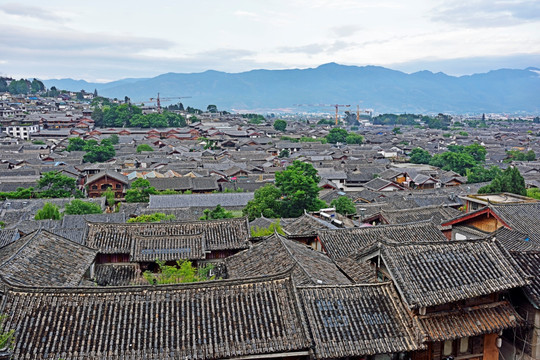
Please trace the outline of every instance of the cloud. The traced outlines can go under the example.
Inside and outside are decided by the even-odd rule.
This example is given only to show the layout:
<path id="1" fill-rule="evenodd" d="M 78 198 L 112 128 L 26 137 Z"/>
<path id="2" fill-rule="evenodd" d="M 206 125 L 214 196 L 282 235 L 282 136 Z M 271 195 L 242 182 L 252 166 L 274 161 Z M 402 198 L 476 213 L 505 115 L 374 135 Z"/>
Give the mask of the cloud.
<path id="1" fill-rule="evenodd" d="M 54 22 L 65 22 L 66 19 L 44 8 L 39 7 L 35 6 L 31 6 L 14 3 L 8 3 L 0 6 L 0 11 L 10 15 L 20 16 L 30 18 Z"/>
<path id="2" fill-rule="evenodd" d="M 280 53 L 298 53 L 302 54 L 311 55 L 323 54 L 327 53 L 331 55 L 335 52 L 348 49 L 357 46 L 358 44 L 350 42 L 340 41 L 342 40 L 338 40 L 328 43 L 313 43 L 304 45 L 296 46 L 289 46 L 279 47 L 275 50 Z"/>
<path id="3" fill-rule="evenodd" d="M 196 53 L 189 56 L 198 58 L 203 57 L 209 58 L 232 59 L 238 59 L 247 57 L 257 54 L 253 51 L 242 49 L 213 49 L 215 50 L 210 50 Z"/>
<path id="4" fill-rule="evenodd" d="M 59 31 L 55 30 L 40 30 L 14 26 L 0 25 L 0 32 L 3 34 L 0 38 L 0 47 L 4 48 L 4 53 L 16 48 L 20 49 L 41 50 L 62 50 L 76 52 L 83 50 L 99 49 L 103 51 L 138 52 L 150 49 L 166 49 L 172 46 L 172 42 L 162 39 L 137 37 L 128 35 L 114 35 L 103 33 L 85 33 L 72 30 Z"/>
<path id="5" fill-rule="evenodd" d="M 432 11 L 432 20 L 454 24 L 459 24 L 466 25 L 470 27 L 503 27 L 516 25 L 525 22 L 540 21 L 540 2 L 537 0 L 523 0 L 519 1 L 497 0 L 459 0 L 449 1 L 445 0 L 443 3 Z"/>
<path id="6" fill-rule="evenodd" d="M 341 26 L 338 26 L 330 28 L 330 32 L 334 35 L 340 37 L 346 37 L 351 36 L 362 30 L 362 27 L 361 27 L 357 25 L 345 25 Z"/>

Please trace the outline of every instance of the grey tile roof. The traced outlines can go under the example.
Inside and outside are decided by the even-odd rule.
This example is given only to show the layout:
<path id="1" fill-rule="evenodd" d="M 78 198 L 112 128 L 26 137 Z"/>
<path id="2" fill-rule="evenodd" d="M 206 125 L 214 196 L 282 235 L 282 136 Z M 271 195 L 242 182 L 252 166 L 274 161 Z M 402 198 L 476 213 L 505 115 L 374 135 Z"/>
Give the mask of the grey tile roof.
<path id="1" fill-rule="evenodd" d="M 316 236 L 321 229 L 338 229 L 338 227 L 324 220 L 315 217 L 309 214 L 303 214 L 302 216 L 296 219 L 292 222 L 282 227 L 287 236 L 305 237 Z"/>
<path id="2" fill-rule="evenodd" d="M 321 230 L 318 235 L 323 245 L 325 250 L 332 259 L 336 260 L 364 250 L 380 240 L 389 239 L 398 243 L 421 242 L 434 242 L 447 241 L 446 237 L 442 234 L 432 222 L 428 221 L 405 224 L 372 226 L 356 228 L 333 230 Z"/>
<path id="3" fill-rule="evenodd" d="M 379 213 L 387 222 L 389 224 L 397 224 L 429 220 L 438 225 L 447 220 L 453 219 L 463 213 L 453 208 L 441 206 L 426 206 L 428 207 L 423 207 L 394 210 L 383 210 Z"/>
<path id="4" fill-rule="evenodd" d="M 156 260 L 166 261 L 189 260 L 198 260 L 205 259 L 206 243 L 203 232 L 196 234 L 185 235 L 145 236 L 134 236 L 132 243 L 132 248 L 130 252 L 130 261 L 135 262 L 152 262 Z"/>
<path id="5" fill-rule="evenodd" d="M 83 276 L 95 259 L 97 251 L 78 244 L 44 230 L 38 230 L 0 249 L 0 273 L 3 279 L 13 284 L 36 286 L 77 286 L 81 281 Z"/>
<path id="6" fill-rule="evenodd" d="M 540 309 L 540 271 L 539 273 L 540 265 L 540 250 L 536 250 L 534 251 L 511 251 L 510 253 L 525 273 L 529 275 L 532 279 L 530 284 L 524 287 L 524 290 L 527 297 L 536 308 L 536 309 Z"/>
<path id="7" fill-rule="evenodd" d="M 418 330 L 402 304 L 391 283 L 378 284 L 339 286 L 314 286 L 298 288 L 299 296 L 306 313 L 306 317 L 313 336 L 315 359 L 327 359 L 351 357 L 362 357 L 368 355 L 387 353 L 394 353 L 417 350 L 422 347 L 416 334 Z"/>
<path id="8" fill-rule="evenodd" d="M 377 247 L 380 253 L 385 265 L 408 306 L 412 308 L 429 307 L 485 295 L 527 285 L 525 274 L 500 243 L 492 239 L 445 241 L 425 243 L 407 243 L 399 244 L 382 240 Z M 364 256 L 373 249 L 369 249 L 363 252 Z"/>
<path id="9" fill-rule="evenodd" d="M 241 252 L 225 259 L 227 273 L 230 278 L 248 278 L 265 275 L 270 275 L 282 272 L 287 269 L 293 268 L 292 276 L 295 284 L 302 284 L 306 285 L 317 284 L 350 284 L 351 282 L 336 266 L 327 256 L 314 250 L 310 247 L 304 244 L 291 240 L 286 239 L 279 235 L 273 235 L 268 238 L 256 244 L 249 249 Z"/>
<path id="10" fill-rule="evenodd" d="M 150 199 L 148 208 L 151 209 L 177 208 L 186 207 L 200 207 L 213 208 L 217 206 L 218 204 L 224 207 L 245 207 L 249 201 L 253 199 L 255 193 L 212 193 L 208 194 L 194 194 L 172 195 L 150 195 Z"/>
<path id="11" fill-rule="evenodd" d="M 95 281 L 98 286 L 118 286 L 141 285 L 149 283 L 142 277 L 142 272 L 138 263 L 111 263 L 109 264 L 96 264 L 94 271 Z"/>
<path id="12" fill-rule="evenodd" d="M 248 247 L 250 235 L 247 218 L 234 218 L 232 219 L 226 219 L 202 221 L 169 222 L 163 223 L 130 223 L 126 224 L 110 223 L 89 223 L 86 244 L 91 247 L 99 250 L 100 253 L 109 254 L 130 254 L 133 248 L 133 243 L 138 238 L 142 236 L 148 237 L 152 236 L 157 237 L 201 234 L 205 238 L 206 244 L 206 249 L 210 251 L 233 249 L 244 249 Z"/>
<path id="13" fill-rule="evenodd" d="M 6 327 L 18 329 L 17 340 L 13 350 L 15 359 L 31 358 L 102 359 L 112 360 L 120 358 L 145 359 L 207 359 L 226 358 L 308 350 L 310 344 L 305 330 L 303 316 L 297 304 L 292 281 L 283 276 L 246 280 L 217 281 L 178 285 L 125 287 L 92 287 L 72 289 L 22 288 L 5 288 L 3 299 L 3 311 L 11 315 Z"/>

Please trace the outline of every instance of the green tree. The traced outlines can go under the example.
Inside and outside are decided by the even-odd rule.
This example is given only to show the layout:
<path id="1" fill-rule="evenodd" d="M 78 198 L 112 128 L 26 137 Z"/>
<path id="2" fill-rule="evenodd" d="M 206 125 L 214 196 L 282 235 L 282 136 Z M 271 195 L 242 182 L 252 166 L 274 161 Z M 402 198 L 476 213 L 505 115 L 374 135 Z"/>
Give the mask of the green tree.
<path id="1" fill-rule="evenodd" d="M 154 213 L 152 214 L 145 214 L 132 218 L 128 219 L 127 223 L 142 223 L 159 222 L 164 221 L 175 220 L 176 217 L 173 214 L 167 215 L 163 213 Z"/>
<path id="2" fill-rule="evenodd" d="M 114 147 L 109 139 L 102 139 L 99 147 L 96 140 L 90 140 L 86 142 L 84 149 L 86 153 L 83 157 L 83 162 L 104 162 L 109 160 L 113 158 L 116 154 Z"/>
<path id="3" fill-rule="evenodd" d="M 352 200 L 349 198 L 345 196 L 341 196 L 331 201 L 331 206 L 335 208 L 337 212 L 343 215 L 349 215 L 356 214 L 356 208 Z"/>
<path id="4" fill-rule="evenodd" d="M 402 134 L 401 129 L 400 131 L 400 127 L 394 127 L 392 131 L 393 133 L 393 134 L 397 135 L 398 134 Z"/>
<path id="5" fill-rule="evenodd" d="M 94 122 L 94 125 L 97 127 L 102 127 L 103 125 L 104 115 L 102 109 L 97 106 L 95 106 L 93 110 L 92 115 L 91 117 Z"/>
<path id="6" fill-rule="evenodd" d="M 115 145 L 119 143 L 119 136 L 117 134 L 113 134 L 111 135 L 110 135 L 108 139 L 110 140 L 111 144 Z"/>
<path id="7" fill-rule="evenodd" d="M 531 188 L 526 190 L 527 194 L 527 196 L 535 199 L 540 200 L 540 188 Z"/>
<path id="8" fill-rule="evenodd" d="M 413 149 L 412 150 L 410 154 L 410 162 L 416 164 L 429 164 L 431 160 L 432 156 L 429 153 L 429 152 L 421 148 L 417 147 Z"/>
<path id="9" fill-rule="evenodd" d="M 0 192 L 0 200 L 11 199 L 30 199 L 30 198 L 34 197 L 34 189 L 33 187 L 27 188 L 17 187 L 16 191 L 10 192 Z"/>
<path id="10" fill-rule="evenodd" d="M 345 143 L 348 135 L 348 133 L 345 129 L 337 128 L 333 128 L 326 137 L 326 138 L 328 142 L 333 144 L 340 143 Z"/>
<path id="11" fill-rule="evenodd" d="M 46 220 L 44 219 L 60 220 L 62 217 L 58 207 L 56 205 L 46 202 L 43 207 L 42 209 L 38 210 L 35 216 L 35 220 Z"/>
<path id="12" fill-rule="evenodd" d="M 268 184 L 256 190 L 254 194 L 254 199 L 250 200 L 246 206 L 242 211 L 244 216 L 247 215 L 250 221 L 262 216 L 269 218 L 276 218 L 280 216 L 281 212 L 280 204 L 281 192 L 277 187 L 272 184 Z"/>
<path id="13" fill-rule="evenodd" d="M 31 90 L 32 93 L 35 94 L 39 92 L 41 92 L 45 90 L 45 88 L 44 84 L 40 81 L 34 78 L 32 81 L 30 86 Z"/>
<path id="14" fill-rule="evenodd" d="M 156 259 L 159 269 L 159 273 L 154 273 L 147 271 L 143 272 L 143 277 L 151 284 L 164 284 L 187 283 L 214 280 L 214 276 L 210 276 L 211 271 L 214 267 L 214 265 L 210 263 L 202 267 L 198 268 L 194 267 L 190 261 L 177 261 L 176 266 L 166 265 L 164 261 Z"/>
<path id="15" fill-rule="evenodd" d="M 141 153 L 143 151 L 154 151 L 152 147 L 150 145 L 146 144 L 141 144 L 137 146 L 136 151 L 137 153 Z"/>
<path id="16" fill-rule="evenodd" d="M 433 166 L 436 166 L 444 170 L 451 170 L 459 173 L 462 175 L 466 175 L 466 170 L 472 168 L 477 165 L 477 164 L 473 157 L 466 153 L 458 153 L 449 151 L 444 153 L 433 156 L 429 164 Z"/>
<path id="17" fill-rule="evenodd" d="M 218 111 L 217 106 L 215 105 L 208 105 L 207 108 L 207 112 L 213 113 L 217 113 Z"/>
<path id="18" fill-rule="evenodd" d="M 65 208 L 64 213 L 70 215 L 94 214 L 101 214 L 102 212 L 101 207 L 97 204 L 90 202 L 83 201 L 78 199 L 73 199 L 70 203 L 66 204 Z"/>
<path id="19" fill-rule="evenodd" d="M 145 179 L 139 178 L 131 183 L 131 188 L 126 191 L 125 200 L 127 202 L 149 202 L 149 195 L 154 195 L 158 193 L 155 188 L 150 186 L 150 182 Z"/>
<path id="20" fill-rule="evenodd" d="M 252 226 L 250 230 L 252 238 L 253 237 L 261 237 L 265 236 L 272 235 L 276 232 L 277 232 L 282 235 L 286 235 L 285 234 L 280 224 L 280 220 L 279 219 L 274 222 L 273 222 L 266 228 L 262 228 L 257 226 L 253 227 Z"/>
<path id="21" fill-rule="evenodd" d="M 68 145 L 66 149 L 66 150 L 70 152 L 73 151 L 83 151 L 86 145 L 86 141 L 78 137 L 73 137 L 75 138 L 69 138 L 68 141 Z"/>
<path id="22" fill-rule="evenodd" d="M 278 119 L 274 122 L 273 126 L 276 131 L 285 131 L 285 130 L 287 126 L 287 122 L 283 120 L 279 119 Z"/>
<path id="23" fill-rule="evenodd" d="M 115 193 L 111 188 L 107 188 L 102 194 L 106 199 L 107 205 L 111 208 L 114 206 L 116 202 L 115 197 Z"/>
<path id="24" fill-rule="evenodd" d="M 296 160 L 284 170 L 275 174 L 275 183 L 281 192 L 282 199 L 281 202 L 281 217 L 297 217 L 303 214 L 304 210 L 311 211 L 316 211 L 326 205 L 322 200 L 318 199 L 319 189 L 318 185 L 320 179 L 315 168 L 310 164 Z"/>
<path id="25" fill-rule="evenodd" d="M 365 138 L 361 135 L 353 133 L 350 133 L 346 136 L 345 141 L 348 144 L 362 144 L 364 139 Z"/>
<path id="26" fill-rule="evenodd" d="M 2 331 L 0 331 L 0 349 L 13 349 L 13 348 L 15 344 L 15 329 L 8 330 L 4 325 L 5 322 L 9 315 L 3 314 L 1 315 L 0 316 L 0 329 L 2 329 Z"/>
<path id="27" fill-rule="evenodd" d="M 2 77 L 0 77 L 0 92 L 7 92 L 8 90 L 8 85 L 6 79 Z"/>
<path id="28" fill-rule="evenodd" d="M 290 151 L 287 149 L 282 149 L 280 152 L 278 157 L 280 158 L 284 158 L 287 157 L 287 159 L 290 155 Z"/>
<path id="29" fill-rule="evenodd" d="M 495 178 L 490 184 L 480 188 L 478 191 L 479 194 L 490 193 L 498 193 L 505 192 L 512 193 L 525 196 L 527 195 L 524 178 L 521 175 L 519 171 L 516 167 L 508 167 L 503 173 Z"/>
<path id="30" fill-rule="evenodd" d="M 203 212 L 204 216 L 200 217 L 200 220 L 212 220 L 216 219 L 233 218 L 234 216 L 233 214 L 225 209 L 219 204 L 212 210 L 206 208 Z"/>
<path id="31" fill-rule="evenodd" d="M 475 183 L 492 181 L 496 177 L 502 174 L 501 169 L 497 166 L 492 166 L 488 169 L 486 169 L 482 166 L 478 165 L 472 168 L 467 169 L 466 174 L 468 183 Z"/>
<path id="32" fill-rule="evenodd" d="M 38 182 L 39 196 L 45 198 L 62 198 L 74 196 L 77 197 L 83 196 L 77 188 L 75 179 L 55 171 L 44 172 Z"/>

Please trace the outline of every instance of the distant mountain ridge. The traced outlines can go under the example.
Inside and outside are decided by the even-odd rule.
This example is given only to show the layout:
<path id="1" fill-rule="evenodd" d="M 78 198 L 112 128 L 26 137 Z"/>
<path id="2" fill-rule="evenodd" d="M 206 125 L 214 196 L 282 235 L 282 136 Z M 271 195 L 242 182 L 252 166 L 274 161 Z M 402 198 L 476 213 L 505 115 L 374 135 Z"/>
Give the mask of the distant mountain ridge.
<path id="1" fill-rule="evenodd" d="M 152 78 L 124 79 L 108 83 L 91 83 L 81 80 L 63 79 L 43 81 L 46 86 L 75 91 L 84 90 L 92 93 L 96 88 L 101 96 L 123 99 L 126 95 L 134 101 L 146 101 L 160 93 L 162 97 L 173 96 L 192 96 L 181 101 L 186 105 L 205 109 L 208 104 L 215 104 L 222 110 L 278 111 L 283 108 L 295 111 L 311 111 L 309 107 L 294 107 L 293 104 L 350 104 L 354 110 L 357 104 L 366 108 L 373 108 L 376 112 L 455 113 L 481 113 L 485 112 L 510 113 L 540 113 L 540 69 L 531 67 L 526 69 L 500 69 L 483 73 L 456 77 L 439 72 L 421 71 L 410 74 L 378 66 L 349 66 L 330 63 L 315 68 L 279 70 L 254 70 L 238 73 L 229 73 L 211 70 L 200 73 L 167 73 Z"/>

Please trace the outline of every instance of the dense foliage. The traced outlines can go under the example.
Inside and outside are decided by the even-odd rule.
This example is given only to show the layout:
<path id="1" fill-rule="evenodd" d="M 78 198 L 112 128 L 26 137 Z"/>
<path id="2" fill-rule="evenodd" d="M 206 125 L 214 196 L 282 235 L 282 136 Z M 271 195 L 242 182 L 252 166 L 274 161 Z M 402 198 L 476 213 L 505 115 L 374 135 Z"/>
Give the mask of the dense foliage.
<path id="1" fill-rule="evenodd" d="M 318 184 L 320 179 L 312 165 L 295 160 L 292 165 L 288 166 L 285 170 L 276 173 L 275 178 L 275 185 L 269 184 L 255 191 L 254 199 L 248 202 L 247 206 L 243 210 L 243 214 L 248 216 L 250 220 L 263 216 L 268 218 L 285 217 L 298 217 L 303 214 L 304 210 L 311 211 L 317 211 L 327 204 L 318 198 L 319 189 Z"/>
<path id="2" fill-rule="evenodd" d="M 343 215 L 347 215 L 356 214 L 356 208 L 353 201 L 349 198 L 345 196 L 341 196 L 331 201 L 330 205 L 335 208 L 338 213 Z"/>
<path id="3" fill-rule="evenodd" d="M 510 150 L 506 152 L 507 156 L 507 158 L 503 161 L 507 163 L 514 161 L 532 161 L 536 160 L 536 155 L 534 151 L 530 150 L 526 152 L 522 152 L 518 150 Z"/>
<path id="4" fill-rule="evenodd" d="M 125 200 L 127 202 L 149 202 L 149 196 L 152 195 L 158 194 L 157 190 L 153 187 L 150 186 L 150 182 L 145 179 L 139 178 L 131 183 L 131 188 L 126 191 Z"/>
<path id="5" fill-rule="evenodd" d="M 527 195 L 524 178 L 521 175 L 519 171 L 516 167 L 508 167 L 504 172 L 493 179 L 493 181 L 488 185 L 481 187 L 478 191 L 479 194 L 492 193 L 497 193 L 506 192 L 525 196 Z"/>
<path id="6" fill-rule="evenodd" d="M 147 271 L 143 272 L 143 277 L 151 284 L 164 284 L 187 283 L 214 280 L 214 276 L 209 275 L 214 267 L 214 265 L 210 263 L 202 267 L 195 268 L 190 261 L 177 261 L 177 265 L 166 265 L 164 261 L 155 259 L 160 269 L 158 273 L 154 273 Z"/>
<path id="7" fill-rule="evenodd" d="M 446 129 L 450 126 L 452 117 L 443 114 L 439 114 L 435 117 L 413 114 L 382 114 L 373 118 L 373 123 L 377 125 L 416 125 L 421 122 L 425 123 L 427 127 L 435 129 Z"/>
<path id="8" fill-rule="evenodd" d="M 154 113 L 143 115 L 140 107 L 133 105 L 129 103 L 120 105 L 102 101 L 102 108 L 95 105 L 92 117 L 97 127 L 140 127 L 144 128 L 181 127 L 186 127 L 186 121 L 183 116 L 165 110 L 162 114 Z"/>
<path id="9" fill-rule="evenodd" d="M 228 211 L 219 204 L 212 210 L 206 208 L 203 212 L 204 216 L 200 217 L 200 220 L 212 220 L 216 219 L 233 218 L 234 216 L 232 212 Z"/>
<path id="10" fill-rule="evenodd" d="M 82 194 L 77 188 L 75 179 L 67 176 L 55 171 L 44 172 L 38 182 L 37 188 L 39 192 L 39 197 L 46 198 L 62 198 L 75 196 L 76 197 L 82 197 Z"/>
<path id="11" fill-rule="evenodd" d="M 151 214 L 146 214 L 140 215 L 136 217 L 128 219 L 127 223 L 142 223 L 159 222 L 164 221 L 175 220 L 176 217 L 173 214 L 167 215 L 163 213 L 155 213 Z"/>
<path id="12" fill-rule="evenodd" d="M 79 199 L 73 199 L 70 203 L 66 204 L 65 208 L 64 213 L 70 215 L 96 214 L 101 214 L 102 212 L 101 207 L 97 204 L 91 202 L 83 201 Z"/>
<path id="13" fill-rule="evenodd" d="M 283 120 L 279 119 L 278 119 L 274 122 L 273 126 L 275 130 L 280 131 L 285 131 L 285 130 L 287 126 L 287 122 Z"/>
<path id="14" fill-rule="evenodd" d="M 35 196 L 33 187 L 27 188 L 18 187 L 15 191 L 9 192 L 0 192 L 0 200 L 11 199 L 29 199 Z"/>
<path id="15" fill-rule="evenodd" d="M 276 232 L 282 235 L 286 235 L 281 227 L 280 221 L 279 219 L 274 222 L 271 223 L 268 227 L 264 228 L 265 227 L 262 228 L 257 226 L 253 227 L 251 227 L 251 236 L 254 237 L 260 237 L 272 235 Z"/>
<path id="16" fill-rule="evenodd" d="M 37 220 L 43 220 L 48 219 L 55 220 L 59 220 L 62 218 L 62 214 L 60 213 L 59 208 L 55 205 L 48 202 L 44 204 L 43 208 L 38 210 L 35 215 L 34 219 Z"/>
<path id="17" fill-rule="evenodd" d="M 345 129 L 337 128 L 333 128 L 326 137 L 326 140 L 330 143 L 334 144 L 338 143 L 357 144 L 361 144 L 364 140 L 363 136 L 355 133 L 348 133 Z"/>
<path id="18" fill-rule="evenodd" d="M 150 145 L 146 144 L 141 144 L 137 146 L 136 151 L 138 153 L 140 153 L 144 151 L 154 151 L 152 147 Z"/>

